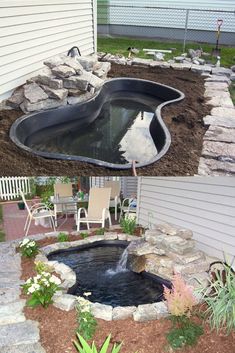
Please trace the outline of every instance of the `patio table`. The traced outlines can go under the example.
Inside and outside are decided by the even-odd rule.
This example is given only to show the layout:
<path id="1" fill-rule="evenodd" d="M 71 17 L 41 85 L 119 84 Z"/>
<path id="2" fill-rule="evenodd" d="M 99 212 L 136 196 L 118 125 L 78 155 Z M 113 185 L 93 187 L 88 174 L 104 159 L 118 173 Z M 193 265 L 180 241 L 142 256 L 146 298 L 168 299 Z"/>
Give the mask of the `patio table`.
<path id="1" fill-rule="evenodd" d="M 88 201 L 88 196 L 85 195 L 84 198 L 80 198 L 76 196 L 72 197 L 73 196 L 65 197 L 52 196 L 50 200 L 54 207 L 55 226 L 57 227 L 58 226 L 58 222 L 57 213 L 60 212 L 63 214 L 67 215 L 66 216 L 65 220 L 59 225 L 62 226 L 67 220 L 67 216 L 71 210 L 71 212 L 78 209 L 77 208 L 77 203 L 87 203 Z M 58 211 L 58 206 L 61 206 L 61 211 Z"/>

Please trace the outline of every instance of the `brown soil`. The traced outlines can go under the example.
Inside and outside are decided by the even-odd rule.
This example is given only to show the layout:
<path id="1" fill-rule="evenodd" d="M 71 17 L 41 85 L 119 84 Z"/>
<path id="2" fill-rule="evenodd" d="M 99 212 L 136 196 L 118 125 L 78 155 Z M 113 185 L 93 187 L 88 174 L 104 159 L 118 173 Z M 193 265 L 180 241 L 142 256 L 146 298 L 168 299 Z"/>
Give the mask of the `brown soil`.
<path id="1" fill-rule="evenodd" d="M 103 320 L 98 320 L 98 325 L 94 339 L 96 345 L 100 347 L 107 336 L 112 333 L 112 342 L 123 342 L 123 346 L 120 353 L 154 353 L 173 352 L 167 344 L 165 336 L 171 325 L 170 321 L 165 319 L 141 323 L 134 322 L 131 318 L 127 320 L 123 320 L 111 322 L 107 322 Z M 33 309 L 25 307 L 24 311 L 27 319 L 38 321 L 40 330 L 40 341 L 47 353 L 75 353 L 77 352 L 73 345 L 73 341 L 77 338 L 75 333 L 77 328 L 76 317 L 76 311 L 65 312 L 51 305 L 46 309 L 39 307 Z M 200 337 L 196 346 L 179 350 L 177 352 L 186 353 L 235 353 L 235 331 L 228 336 L 222 332 L 216 333 L 215 331 L 211 331 L 208 325 L 204 323 L 204 334 Z M 22 279 L 26 280 L 35 274 L 34 267 L 34 260 L 22 258 Z M 40 246 L 44 246 L 56 241 L 52 238 L 48 238 L 38 242 Z M 194 315 L 193 319 L 200 323 L 203 321 Z"/>
<path id="2" fill-rule="evenodd" d="M 146 79 L 169 85 L 180 90 L 185 93 L 185 99 L 180 103 L 165 107 L 162 112 L 164 120 L 171 134 L 172 140 L 171 146 L 167 154 L 158 162 L 146 167 L 137 169 L 138 175 L 164 175 L 168 176 L 183 175 L 193 175 L 197 173 L 198 163 L 201 154 L 202 142 L 202 138 L 205 132 L 202 118 L 210 113 L 210 107 L 206 104 L 203 96 L 204 90 L 204 79 L 195 73 L 188 71 L 179 71 L 167 69 L 153 68 L 144 68 L 128 66 L 114 65 L 113 63 L 110 77 L 133 77 Z M 70 176 L 79 175 L 131 175 L 132 171 L 117 171 L 92 165 L 87 163 L 80 162 L 49 160 L 35 156 L 23 151 L 13 144 L 9 138 L 9 131 L 10 127 L 15 120 L 22 115 L 22 111 L 0 111 L 0 165 L 1 175 L 25 175 L 29 176 L 46 175 L 66 175 Z"/>

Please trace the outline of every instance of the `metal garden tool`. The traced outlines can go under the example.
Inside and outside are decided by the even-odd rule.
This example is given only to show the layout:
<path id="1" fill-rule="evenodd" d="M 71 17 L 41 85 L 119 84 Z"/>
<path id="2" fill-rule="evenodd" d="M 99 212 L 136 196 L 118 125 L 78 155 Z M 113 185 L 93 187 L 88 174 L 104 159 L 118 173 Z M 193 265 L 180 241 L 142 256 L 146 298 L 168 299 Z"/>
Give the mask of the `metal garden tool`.
<path id="1" fill-rule="evenodd" d="M 220 56 L 221 49 L 219 49 L 219 41 L 221 32 L 221 28 L 223 23 L 223 20 L 222 19 L 218 19 L 217 22 L 217 34 L 216 47 L 212 49 L 212 56 L 216 56 L 214 57 Z"/>

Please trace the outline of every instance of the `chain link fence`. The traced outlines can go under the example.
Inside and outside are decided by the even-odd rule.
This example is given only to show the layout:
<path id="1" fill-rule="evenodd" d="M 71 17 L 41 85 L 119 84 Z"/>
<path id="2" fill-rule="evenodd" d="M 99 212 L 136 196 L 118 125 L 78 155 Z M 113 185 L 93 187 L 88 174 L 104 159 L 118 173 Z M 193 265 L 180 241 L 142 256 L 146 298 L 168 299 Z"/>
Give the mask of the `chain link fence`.
<path id="1" fill-rule="evenodd" d="M 196 9 L 165 7 L 130 5 L 128 3 L 119 5 L 110 3 L 109 1 L 103 1 L 98 4 L 98 34 L 107 35 L 130 36 L 151 38 L 172 41 L 181 41 L 183 50 L 187 42 L 211 43 L 215 43 L 217 34 L 217 21 L 222 19 L 223 23 L 221 30 L 220 44 L 235 46 L 235 11 L 221 10 Z"/>

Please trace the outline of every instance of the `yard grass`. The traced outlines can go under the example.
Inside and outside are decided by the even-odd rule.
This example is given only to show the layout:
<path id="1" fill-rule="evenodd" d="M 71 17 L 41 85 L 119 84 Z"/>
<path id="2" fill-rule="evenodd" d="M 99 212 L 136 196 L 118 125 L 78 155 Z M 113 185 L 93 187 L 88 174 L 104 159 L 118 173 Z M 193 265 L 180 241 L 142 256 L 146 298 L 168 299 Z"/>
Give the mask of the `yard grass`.
<path id="1" fill-rule="evenodd" d="M 135 47 L 140 50 L 139 54 L 136 56 L 143 58 L 152 58 L 152 56 L 147 56 L 142 50 L 143 48 L 152 49 L 167 49 L 176 48 L 171 54 L 166 54 L 164 59 L 168 60 L 178 55 L 182 54 L 183 46 L 182 42 L 163 42 L 152 40 L 129 38 L 120 38 L 114 37 L 110 38 L 102 37 L 98 37 L 98 51 L 111 53 L 112 54 L 121 54 L 128 57 L 127 47 Z M 221 66 L 230 67 L 235 64 L 235 47 L 221 46 Z M 189 48 L 195 49 L 202 48 L 204 52 L 211 53 L 212 49 L 215 45 L 192 43 L 187 43 L 185 53 Z M 211 56 L 207 56 L 204 58 L 214 64 L 216 63 L 216 58 Z"/>
<path id="2" fill-rule="evenodd" d="M 2 228 L 3 224 L 3 218 L 2 205 L 0 205 L 0 242 L 6 241 L 5 240 L 5 234 Z"/>

